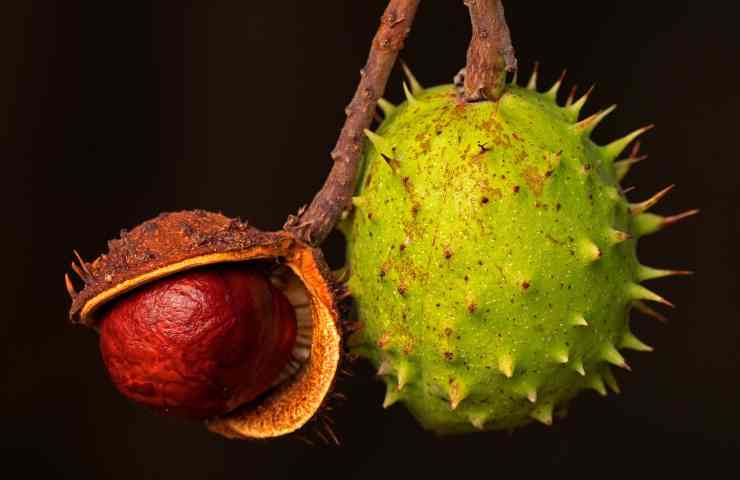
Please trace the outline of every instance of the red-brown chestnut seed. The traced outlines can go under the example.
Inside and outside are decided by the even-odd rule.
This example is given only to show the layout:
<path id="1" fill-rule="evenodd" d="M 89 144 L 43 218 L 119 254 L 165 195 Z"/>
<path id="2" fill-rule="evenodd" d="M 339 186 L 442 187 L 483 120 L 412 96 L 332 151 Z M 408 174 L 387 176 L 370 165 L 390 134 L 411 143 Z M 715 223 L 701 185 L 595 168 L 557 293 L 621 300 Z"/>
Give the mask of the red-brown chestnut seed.
<path id="1" fill-rule="evenodd" d="M 103 358 L 113 382 L 119 391 L 131 399 L 166 414 L 196 419 L 202 419 L 224 414 L 259 396 L 271 387 L 290 360 L 296 337 L 296 320 L 293 308 L 284 295 L 260 272 L 240 264 L 210 266 L 174 275 L 141 287 L 114 302 L 102 316 L 100 345 Z"/>

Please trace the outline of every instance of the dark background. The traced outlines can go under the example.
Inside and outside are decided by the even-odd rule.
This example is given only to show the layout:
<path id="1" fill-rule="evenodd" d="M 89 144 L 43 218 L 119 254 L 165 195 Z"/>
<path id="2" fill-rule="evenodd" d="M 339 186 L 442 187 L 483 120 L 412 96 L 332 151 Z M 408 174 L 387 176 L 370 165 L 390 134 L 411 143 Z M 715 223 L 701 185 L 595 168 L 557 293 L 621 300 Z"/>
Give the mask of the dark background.
<path id="1" fill-rule="evenodd" d="M 266 443 L 227 441 L 196 425 L 161 418 L 128 403 L 112 389 L 100 360 L 95 332 L 67 324 L 68 299 L 61 280 L 75 248 L 90 259 L 102 251 L 108 238 L 162 211 L 202 207 L 245 218 L 266 229 L 276 228 L 319 188 L 330 165 L 329 156 L 383 7 L 384 1 L 258 2 L 84 2 L 6 1 L 0 9 L 0 138 L 4 203 L 3 252 L 2 384 L 1 463 L 4 472 L 40 473 L 61 478 L 282 478 L 320 474 L 328 478 L 427 477 L 460 478 L 474 471 L 493 478 L 519 478 L 561 471 L 577 477 L 610 473 L 671 475 L 696 470 L 708 475 L 740 455 L 740 376 L 737 266 L 740 76 L 737 21 L 724 2 L 661 2 L 627 1 L 573 2 L 505 1 L 522 72 L 527 75 L 534 60 L 541 60 L 544 87 L 568 67 L 567 86 L 598 84 L 587 112 L 616 102 L 621 108 L 597 130 L 597 140 L 605 141 L 650 122 L 658 124 L 643 143 L 650 156 L 626 180 L 639 188 L 630 197 L 639 200 L 671 182 L 679 186 L 655 211 L 669 213 L 700 207 L 702 215 L 642 241 L 639 254 L 652 265 L 697 270 L 695 277 L 657 281 L 653 286 L 678 305 L 667 326 L 637 315 L 632 325 L 657 353 L 628 355 L 634 373 L 617 372 L 624 392 L 604 399 L 585 393 L 574 402 L 568 419 L 548 428 L 537 425 L 509 434 L 495 432 L 441 440 L 421 431 L 401 406 L 382 411 L 383 387 L 361 366 L 339 386 L 351 399 L 333 412 L 342 447 L 311 446 L 288 438 Z M 425 85 L 448 82 L 463 63 L 470 25 L 462 1 L 424 1 L 403 55 Z M 334 237 L 327 248 L 334 264 L 341 263 L 341 241 Z M 386 96 L 400 100 L 399 73 L 395 72 Z"/>

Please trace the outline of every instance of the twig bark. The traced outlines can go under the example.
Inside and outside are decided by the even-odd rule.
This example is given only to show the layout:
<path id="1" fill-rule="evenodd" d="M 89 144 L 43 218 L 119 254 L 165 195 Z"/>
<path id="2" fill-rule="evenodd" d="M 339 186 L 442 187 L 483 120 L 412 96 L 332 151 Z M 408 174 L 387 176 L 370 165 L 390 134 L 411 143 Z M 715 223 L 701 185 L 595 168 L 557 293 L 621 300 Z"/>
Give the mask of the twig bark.
<path id="1" fill-rule="evenodd" d="M 505 86 L 506 72 L 516 70 L 516 60 L 504 14 L 504 10 L 500 0 L 464 0 L 465 5 L 469 8 L 472 26 L 472 36 L 467 55 L 467 63 L 465 71 L 464 92 L 464 100 L 470 102 L 485 100 L 498 100 L 502 94 Z"/>
<path id="2" fill-rule="evenodd" d="M 284 229 L 303 242 L 315 246 L 320 245 L 332 230 L 344 212 L 350 208 L 352 196 L 355 190 L 359 165 L 364 139 L 364 130 L 370 126 L 374 115 L 378 99 L 382 96 L 390 73 L 413 22 L 420 0 L 390 0 L 388 5 L 381 19 L 379 28 L 374 38 L 366 65 L 361 71 L 361 79 L 355 94 L 346 111 L 347 118 L 331 156 L 334 163 L 328 178 L 309 206 L 300 210 L 297 216 L 289 216 Z"/>

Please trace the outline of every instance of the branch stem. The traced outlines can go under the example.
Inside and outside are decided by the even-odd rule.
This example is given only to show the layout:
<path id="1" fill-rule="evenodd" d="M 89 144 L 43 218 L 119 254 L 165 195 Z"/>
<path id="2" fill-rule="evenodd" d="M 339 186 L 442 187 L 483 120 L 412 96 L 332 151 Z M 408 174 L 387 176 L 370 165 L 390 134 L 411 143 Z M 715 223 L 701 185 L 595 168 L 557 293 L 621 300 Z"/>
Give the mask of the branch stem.
<path id="1" fill-rule="evenodd" d="M 467 54 L 463 97 L 465 101 L 472 102 L 486 100 L 494 101 L 498 100 L 504 91 L 507 72 L 516 70 L 516 61 L 508 27 L 505 19 L 503 6 L 500 0 L 464 0 L 470 12 L 472 28 L 472 35 Z"/>
<path id="2" fill-rule="evenodd" d="M 380 25 L 374 38 L 365 67 L 361 71 L 361 78 L 354 97 L 345 111 L 347 117 L 336 144 L 331 154 L 334 164 L 323 186 L 308 207 L 300 210 L 297 216 L 290 215 L 284 228 L 296 238 L 312 246 L 319 246 L 334 228 L 344 212 L 351 208 L 351 199 L 356 186 L 359 163 L 363 148 L 365 129 L 369 128 L 374 116 L 378 99 L 382 96 L 390 73 L 413 22 L 420 0 L 390 0 L 388 5 L 380 21 Z"/>

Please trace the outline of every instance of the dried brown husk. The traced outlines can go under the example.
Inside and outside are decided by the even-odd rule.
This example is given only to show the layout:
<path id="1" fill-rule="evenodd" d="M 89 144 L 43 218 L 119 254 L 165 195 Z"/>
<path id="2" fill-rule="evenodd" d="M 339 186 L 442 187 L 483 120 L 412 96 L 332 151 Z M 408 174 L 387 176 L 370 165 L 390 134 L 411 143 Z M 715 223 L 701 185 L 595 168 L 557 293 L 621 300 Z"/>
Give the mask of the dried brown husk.
<path id="1" fill-rule="evenodd" d="M 304 285 L 311 305 L 312 341 L 309 358 L 296 375 L 273 389 L 260 399 L 223 416 L 207 421 L 208 429 L 231 438 L 270 438 L 295 432 L 307 423 L 320 409 L 332 387 L 340 360 L 341 336 L 335 288 L 321 251 L 306 245 L 285 232 L 263 232 L 238 219 L 232 219 L 217 213 L 196 210 L 162 214 L 141 224 L 130 231 L 122 231 L 119 239 L 109 242 L 109 251 L 89 264 L 78 257 L 79 263 L 72 268 L 84 282 L 84 288 L 77 293 L 69 277 L 65 278 L 72 300 L 70 315 L 71 321 L 94 327 L 101 308 L 121 295 L 149 282 L 189 269 L 227 262 L 273 262 L 289 268 Z"/>

